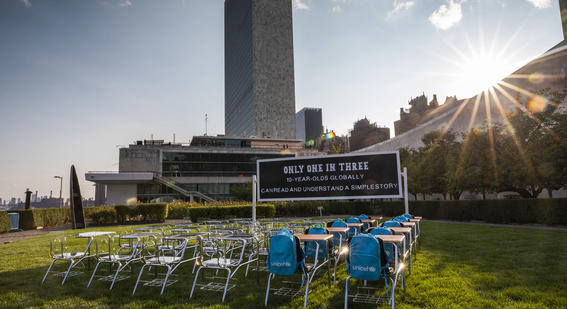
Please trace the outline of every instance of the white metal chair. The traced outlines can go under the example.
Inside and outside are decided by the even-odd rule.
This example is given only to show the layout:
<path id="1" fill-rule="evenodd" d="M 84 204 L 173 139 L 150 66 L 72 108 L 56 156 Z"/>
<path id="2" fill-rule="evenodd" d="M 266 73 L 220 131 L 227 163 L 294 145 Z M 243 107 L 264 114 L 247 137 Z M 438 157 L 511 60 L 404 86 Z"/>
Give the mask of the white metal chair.
<path id="1" fill-rule="evenodd" d="M 165 267 L 167 270 L 160 294 L 162 295 L 167 284 L 169 276 L 182 264 L 191 260 L 191 259 L 184 260 L 185 251 L 187 247 L 188 239 L 183 237 L 166 237 L 159 243 L 154 244 L 154 255 L 147 257 L 141 256 L 144 263 L 141 269 L 132 294 L 134 295 L 145 268 L 154 266 L 157 267 Z"/>
<path id="2" fill-rule="evenodd" d="M 230 280 L 242 266 L 247 266 L 258 259 L 258 255 L 254 251 L 253 246 L 250 247 L 247 245 L 253 243 L 254 234 L 246 235 L 235 235 L 216 237 L 212 237 L 204 240 L 202 236 L 197 236 L 199 245 L 199 251 L 197 263 L 199 267 L 195 276 L 190 295 L 190 300 L 193 296 L 201 270 L 206 269 L 224 270 L 227 271 L 227 275 L 223 290 L 222 303 L 225 300 Z"/>

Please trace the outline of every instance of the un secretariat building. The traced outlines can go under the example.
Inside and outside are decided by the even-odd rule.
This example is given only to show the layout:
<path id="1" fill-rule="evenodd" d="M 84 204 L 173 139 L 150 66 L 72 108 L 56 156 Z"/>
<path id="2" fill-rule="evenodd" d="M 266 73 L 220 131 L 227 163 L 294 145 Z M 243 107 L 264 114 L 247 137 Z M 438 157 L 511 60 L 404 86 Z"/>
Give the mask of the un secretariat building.
<path id="1" fill-rule="evenodd" d="M 245 136 L 268 137 L 284 139 L 295 139 L 295 110 L 292 13 L 292 0 L 225 0 L 225 136 Z"/>

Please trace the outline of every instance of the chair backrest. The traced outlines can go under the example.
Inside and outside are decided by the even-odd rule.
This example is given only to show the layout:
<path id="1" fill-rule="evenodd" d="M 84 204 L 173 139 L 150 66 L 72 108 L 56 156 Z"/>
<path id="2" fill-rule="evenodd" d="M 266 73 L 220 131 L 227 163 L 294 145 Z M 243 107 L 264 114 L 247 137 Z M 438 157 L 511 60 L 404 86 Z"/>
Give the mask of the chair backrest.
<path id="1" fill-rule="evenodd" d="M 321 223 L 317 223 L 305 231 L 308 234 L 328 234 L 326 227 Z M 316 244 L 313 242 L 307 242 L 306 247 L 306 257 L 314 258 L 316 254 Z M 326 254 L 325 249 L 330 246 L 324 241 L 316 241 L 319 245 L 319 249 L 318 258 L 325 258 Z"/>
<path id="2" fill-rule="evenodd" d="M 414 216 L 408 213 L 404 213 L 406 214 L 401 215 L 407 218 L 408 219 L 413 219 L 414 217 Z"/>
<path id="3" fill-rule="evenodd" d="M 304 262 L 303 252 L 295 236 L 286 229 L 284 228 L 276 235 L 270 238 L 269 250 L 267 262 L 268 270 L 272 273 L 278 275 L 293 275 Z"/>
<path id="4" fill-rule="evenodd" d="M 357 217 L 362 220 L 367 220 L 371 218 L 367 216 L 368 215 L 362 214 Z"/>
<path id="5" fill-rule="evenodd" d="M 396 221 L 387 221 L 383 223 L 383 227 L 401 227 L 401 226 L 400 222 Z"/>
<path id="6" fill-rule="evenodd" d="M 352 238 L 350 243 L 349 258 L 347 266 L 347 270 L 353 278 L 361 280 L 376 280 L 380 279 L 382 269 L 381 256 L 381 249 L 380 242 L 373 236 L 366 234 L 358 234 Z"/>
<path id="7" fill-rule="evenodd" d="M 371 235 L 392 235 L 392 234 L 391 230 L 386 227 L 377 227 L 373 229 L 370 232 Z"/>

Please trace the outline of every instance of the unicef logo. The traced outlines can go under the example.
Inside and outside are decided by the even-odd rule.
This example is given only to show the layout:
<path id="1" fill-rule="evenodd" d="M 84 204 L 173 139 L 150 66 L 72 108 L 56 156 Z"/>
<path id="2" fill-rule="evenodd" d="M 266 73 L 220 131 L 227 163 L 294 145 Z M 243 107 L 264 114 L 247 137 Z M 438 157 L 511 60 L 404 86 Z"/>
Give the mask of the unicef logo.
<path id="1" fill-rule="evenodd" d="M 369 271 L 371 272 L 375 272 L 376 270 L 376 268 L 371 266 L 370 268 L 369 266 Z"/>

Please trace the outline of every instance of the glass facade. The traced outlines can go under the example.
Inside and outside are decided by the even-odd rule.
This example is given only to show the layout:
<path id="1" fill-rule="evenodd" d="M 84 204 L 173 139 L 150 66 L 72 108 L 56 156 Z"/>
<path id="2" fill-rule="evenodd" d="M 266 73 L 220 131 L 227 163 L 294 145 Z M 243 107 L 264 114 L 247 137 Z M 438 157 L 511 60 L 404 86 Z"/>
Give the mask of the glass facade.
<path id="1" fill-rule="evenodd" d="M 191 199 L 183 195 L 162 184 L 155 184 L 152 183 L 148 184 L 137 184 L 137 197 L 139 201 L 145 203 L 154 201 L 159 198 L 165 198 L 166 201 L 173 200 L 181 200 L 188 201 Z M 177 183 L 177 185 L 188 191 L 197 191 L 217 200 L 229 200 L 233 197 L 230 194 L 231 187 L 236 186 L 242 186 L 243 184 L 214 183 L 208 184 L 183 184 Z"/>
<path id="2" fill-rule="evenodd" d="M 245 136 L 254 135 L 255 129 L 254 123 L 253 84 L 253 51 L 252 28 L 252 0 L 225 0 L 225 65 L 225 134 L 228 136 Z"/>
<path id="3" fill-rule="evenodd" d="M 256 161 L 259 159 L 264 159 L 286 157 L 293 157 L 293 154 L 272 154 L 250 153 L 219 153 L 179 152 L 163 152 L 162 172 L 164 176 L 169 177 L 213 176 L 250 176 L 256 173 Z"/>

